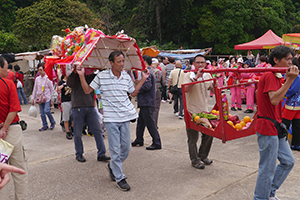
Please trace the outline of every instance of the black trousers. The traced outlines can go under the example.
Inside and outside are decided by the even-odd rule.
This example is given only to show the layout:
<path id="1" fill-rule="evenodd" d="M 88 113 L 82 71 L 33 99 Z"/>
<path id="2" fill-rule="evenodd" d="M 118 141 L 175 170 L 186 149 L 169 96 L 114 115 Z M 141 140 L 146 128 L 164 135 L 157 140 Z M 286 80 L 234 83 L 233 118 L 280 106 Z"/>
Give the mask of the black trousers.
<path id="1" fill-rule="evenodd" d="M 155 107 L 143 106 L 140 107 L 139 115 L 137 123 L 136 132 L 136 139 L 135 141 L 140 143 L 144 143 L 144 138 L 143 138 L 145 127 L 147 127 L 148 131 L 150 134 L 152 138 L 152 145 L 154 145 L 160 147 L 161 147 L 161 142 L 160 138 L 154 119 L 153 114 Z"/>
<path id="2" fill-rule="evenodd" d="M 292 140 L 291 145 L 300 146 L 300 119 L 294 119 L 291 121 L 284 118 L 283 117 L 282 121 L 286 126 L 289 131 L 290 125 L 292 122 Z"/>

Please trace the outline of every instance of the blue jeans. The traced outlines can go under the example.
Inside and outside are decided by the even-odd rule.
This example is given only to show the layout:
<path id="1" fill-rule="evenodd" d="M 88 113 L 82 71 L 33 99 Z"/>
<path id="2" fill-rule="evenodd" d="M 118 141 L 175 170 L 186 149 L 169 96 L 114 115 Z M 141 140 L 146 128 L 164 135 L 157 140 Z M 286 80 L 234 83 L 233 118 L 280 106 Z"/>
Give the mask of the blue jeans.
<path id="1" fill-rule="evenodd" d="M 118 182 L 125 178 L 125 176 L 122 169 L 122 164 L 128 156 L 131 148 L 131 136 L 130 127 L 130 123 L 129 121 L 127 122 L 105 122 L 105 126 L 107 131 L 107 135 L 109 144 L 109 148 L 111 157 L 110 166 L 115 177 L 117 182 Z"/>
<path id="2" fill-rule="evenodd" d="M 17 88 L 17 92 L 20 104 L 21 106 L 22 104 L 22 97 L 24 101 L 24 104 L 27 104 L 28 103 L 27 98 L 24 92 L 23 88 Z"/>
<path id="3" fill-rule="evenodd" d="M 254 200 L 269 200 L 269 197 L 274 197 L 276 191 L 281 185 L 284 181 L 294 166 L 295 160 L 290 147 L 286 138 L 279 139 L 278 136 L 267 136 L 257 133 L 258 139 L 259 150 L 260 154 L 259 169 L 255 191 Z M 280 163 L 276 167 L 277 158 Z"/>
<path id="4" fill-rule="evenodd" d="M 50 108 L 50 101 L 48 101 L 48 102 L 40 104 L 39 105 L 40 112 L 43 125 L 43 127 L 47 127 L 48 125 L 47 121 L 46 116 L 47 115 L 51 124 L 54 124 L 55 122 L 55 121 L 51 113 Z"/>
<path id="5" fill-rule="evenodd" d="M 74 142 L 75 146 L 76 156 L 82 155 L 84 153 L 83 149 L 82 136 L 82 131 L 84 122 L 87 124 L 90 130 L 94 135 L 95 140 L 97 148 L 97 156 L 104 156 L 106 152 L 105 145 L 103 139 L 103 135 L 102 137 L 103 132 L 101 131 L 100 124 L 98 116 L 94 107 L 81 107 L 79 108 L 73 108 L 71 112 L 72 117 L 74 126 Z"/>

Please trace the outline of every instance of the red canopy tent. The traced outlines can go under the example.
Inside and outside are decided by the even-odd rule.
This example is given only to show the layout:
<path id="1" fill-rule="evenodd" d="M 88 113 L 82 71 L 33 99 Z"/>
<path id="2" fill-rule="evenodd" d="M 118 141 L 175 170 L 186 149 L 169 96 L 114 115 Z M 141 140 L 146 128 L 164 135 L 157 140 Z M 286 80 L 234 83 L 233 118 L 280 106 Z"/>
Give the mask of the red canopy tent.
<path id="1" fill-rule="evenodd" d="M 271 48 L 275 46 L 284 45 L 283 39 L 275 34 L 270 28 L 265 34 L 258 38 L 250 42 L 236 45 L 234 47 L 235 50 L 245 50 L 262 49 L 267 49 Z"/>

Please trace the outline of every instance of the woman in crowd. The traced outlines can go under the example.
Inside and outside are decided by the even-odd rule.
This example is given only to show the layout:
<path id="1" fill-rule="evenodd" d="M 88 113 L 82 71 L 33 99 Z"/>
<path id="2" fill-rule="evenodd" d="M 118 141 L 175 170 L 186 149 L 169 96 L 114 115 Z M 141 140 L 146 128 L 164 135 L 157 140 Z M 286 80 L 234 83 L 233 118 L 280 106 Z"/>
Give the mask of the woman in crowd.
<path id="1" fill-rule="evenodd" d="M 230 88 L 231 96 L 231 110 L 234 111 L 238 110 L 242 110 L 241 105 L 242 101 L 241 100 L 241 87 L 239 86 L 235 87 Z M 239 84 L 240 82 L 238 74 L 231 72 L 229 72 L 229 76 L 228 83 L 227 81 L 228 86 L 235 84 Z M 241 67 L 242 63 L 243 63 L 243 59 L 242 58 L 238 58 L 237 63 L 237 65 L 231 65 L 230 68 L 234 68 Z M 236 108 L 237 106 L 237 110 Z"/>
<path id="2" fill-rule="evenodd" d="M 249 84 L 251 85 L 246 85 L 242 86 L 242 92 L 244 95 L 246 99 L 247 106 L 247 110 L 243 113 L 253 113 L 254 107 L 254 98 L 255 88 L 255 84 Z M 241 79 L 241 83 L 252 81 L 255 81 L 255 74 L 253 73 L 241 73 L 240 75 Z M 248 60 L 244 62 L 243 65 L 244 68 L 249 68 L 247 67 L 251 66 L 251 62 L 252 61 Z"/>
<path id="3" fill-rule="evenodd" d="M 31 104 L 34 105 L 34 102 L 39 103 L 39 107 L 43 126 L 39 130 L 39 131 L 43 131 L 49 129 L 47 121 L 46 116 L 47 115 L 51 124 L 50 126 L 50 130 L 54 129 L 56 123 L 51 113 L 50 109 L 50 105 L 53 92 L 53 84 L 49 79 L 44 70 L 45 69 L 44 65 L 46 64 L 44 63 L 39 63 L 38 66 L 38 71 L 40 75 L 36 78 L 33 91 L 32 97 Z M 37 102 L 37 100 L 41 101 Z"/>
<path id="4" fill-rule="evenodd" d="M 16 72 L 15 71 L 15 76 L 17 88 L 17 92 L 20 104 L 21 106 L 23 103 L 22 104 L 22 99 L 23 97 L 24 104 L 25 106 L 28 103 L 27 98 L 24 92 L 24 88 L 23 90 L 24 85 L 23 78 L 24 80 L 24 75 L 22 71 L 20 71 L 20 68 L 17 64 L 16 66 L 15 64 L 14 69 Z"/>
<path id="5" fill-rule="evenodd" d="M 283 108 L 282 119 L 283 117 L 282 121 L 287 127 L 288 130 L 292 122 L 292 136 L 291 149 L 294 150 L 300 151 L 300 75 L 298 75 L 298 76 L 293 82 L 291 86 L 286 94 L 286 102 Z M 300 70 L 299 64 L 299 60 L 296 58 L 293 59 L 293 64 L 297 66 Z"/>

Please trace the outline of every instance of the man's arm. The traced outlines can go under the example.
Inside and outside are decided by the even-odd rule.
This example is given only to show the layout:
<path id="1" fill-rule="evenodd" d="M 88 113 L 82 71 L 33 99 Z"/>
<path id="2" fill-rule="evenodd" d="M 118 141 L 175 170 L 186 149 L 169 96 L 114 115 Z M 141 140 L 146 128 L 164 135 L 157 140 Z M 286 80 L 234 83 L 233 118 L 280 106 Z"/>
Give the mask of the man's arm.
<path id="1" fill-rule="evenodd" d="M 286 81 L 282 87 L 276 91 L 269 91 L 268 94 L 269 97 L 271 102 L 274 106 L 278 105 L 284 97 L 294 80 L 297 76 L 298 76 L 299 72 L 298 68 L 296 66 L 292 66 L 287 69 L 286 76 L 287 77 Z"/>
<path id="2" fill-rule="evenodd" d="M 0 130 L 0 139 L 1 137 L 4 141 L 5 140 L 7 133 L 7 131 L 10 125 L 16 116 L 18 112 L 16 111 L 14 112 L 10 112 L 7 116 L 2 128 Z"/>
<path id="3" fill-rule="evenodd" d="M 148 69 L 147 72 L 142 72 L 142 78 L 135 86 L 135 91 L 131 93 L 131 96 L 136 97 L 139 92 L 140 89 L 143 85 L 149 76 L 150 75 L 150 71 Z"/>
<path id="4" fill-rule="evenodd" d="M 89 94 L 95 90 L 87 84 L 89 83 L 86 82 L 85 75 L 84 77 L 85 72 L 84 68 L 78 69 L 75 68 L 74 70 L 74 74 L 76 69 L 77 74 L 78 74 L 80 79 L 81 85 L 83 89 L 86 94 Z"/>

